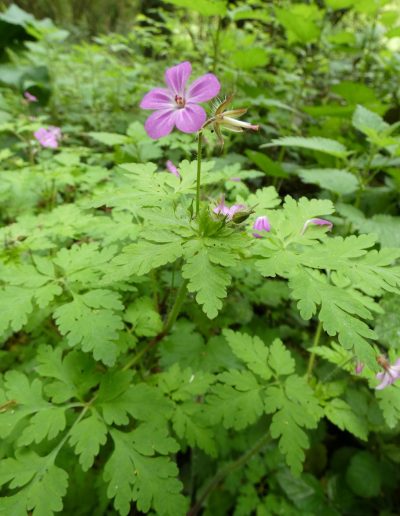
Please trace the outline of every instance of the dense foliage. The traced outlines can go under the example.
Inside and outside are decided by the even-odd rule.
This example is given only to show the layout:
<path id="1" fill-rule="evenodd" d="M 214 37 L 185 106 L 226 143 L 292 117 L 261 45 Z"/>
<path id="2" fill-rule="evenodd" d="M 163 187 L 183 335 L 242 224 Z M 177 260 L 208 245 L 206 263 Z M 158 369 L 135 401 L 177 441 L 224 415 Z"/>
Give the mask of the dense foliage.
<path id="1" fill-rule="evenodd" d="M 170 515 L 392 515 L 399 514 L 400 344 L 400 214 L 400 134 L 399 130 L 400 14 L 397 1 L 371 0 L 280 1 L 166 0 L 155 9 L 150 5 L 129 21 L 130 30 L 82 40 L 47 19 L 39 20 L 13 4 L 0 14 L 0 282 L 0 438 L 0 513 L 10 516 L 145 514 Z M 199 135 L 184 126 L 161 138 L 151 132 L 140 103 L 149 90 L 163 86 L 164 71 L 183 62 L 192 62 L 192 80 L 209 72 L 221 84 L 220 96 L 204 106 L 211 120 Z M 229 110 L 235 110 L 249 125 L 229 121 Z M 185 100 L 176 95 L 175 102 L 186 110 Z M 237 135 L 225 129 L 250 129 Z"/>

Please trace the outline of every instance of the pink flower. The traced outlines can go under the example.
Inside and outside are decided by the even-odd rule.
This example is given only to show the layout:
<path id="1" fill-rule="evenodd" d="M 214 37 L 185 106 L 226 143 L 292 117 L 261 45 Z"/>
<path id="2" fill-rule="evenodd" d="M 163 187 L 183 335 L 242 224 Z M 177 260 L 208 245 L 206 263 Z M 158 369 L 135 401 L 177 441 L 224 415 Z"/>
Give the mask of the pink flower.
<path id="1" fill-rule="evenodd" d="M 23 94 L 23 95 L 27 101 L 27 102 L 32 103 L 32 102 L 36 102 L 38 101 L 37 97 L 33 95 L 27 91 L 26 90 Z"/>
<path id="2" fill-rule="evenodd" d="M 308 219 L 305 223 L 302 229 L 301 234 L 304 234 L 307 228 L 310 224 L 321 226 L 328 226 L 328 231 L 332 230 L 333 224 L 333 223 L 327 220 L 318 218 L 311 218 L 313 219 Z"/>
<path id="3" fill-rule="evenodd" d="M 267 216 L 261 216 L 256 219 L 256 220 L 253 226 L 253 229 L 260 231 L 268 232 L 271 230 L 271 226 L 269 220 Z M 253 233 L 254 238 L 262 238 L 262 235 L 261 235 L 257 233 Z"/>
<path id="4" fill-rule="evenodd" d="M 34 132 L 34 136 L 43 147 L 48 148 L 56 148 L 59 146 L 59 142 L 61 138 L 61 131 L 59 127 L 50 126 L 47 129 L 43 127 Z"/>
<path id="5" fill-rule="evenodd" d="M 227 217 L 227 220 L 232 220 L 233 216 L 237 213 L 245 209 L 246 208 L 245 206 L 241 204 L 237 204 L 233 205 L 229 208 L 225 203 L 225 199 L 223 195 L 219 203 L 213 210 L 214 213 L 223 215 Z"/>
<path id="6" fill-rule="evenodd" d="M 240 177 L 232 177 L 228 180 L 230 181 L 235 182 L 240 182 L 242 181 Z"/>
<path id="7" fill-rule="evenodd" d="M 192 68 L 191 63 L 186 61 L 167 69 L 165 73 L 165 81 L 168 88 L 155 88 L 145 95 L 139 106 L 144 109 L 155 110 L 147 119 L 145 125 L 146 132 L 151 138 L 156 139 L 163 137 L 169 134 L 175 126 L 181 131 L 187 133 L 193 133 L 198 131 L 206 120 L 206 113 L 199 103 L 209 101 L 220 92 L 220 84 L 216 76 L 210 73 L 203 75 L 187 86 L 187 82 L 191 74 Z"/>
<path id="8" fill-rule="evenodd" d="M 364 367 L 364 363 L 358 361 L 355 366 L 355 374 L 361 374 L 362 370 L 363 372 Z"/>
<path id="9" fill-rule="evenodd" d="M 400 378 L 400 358 L 395 361 L 394 365 L 390 365 L 389 361 L 384 357 L 381 356 L 377 358 L 378 363 L 384 368 L 384 372 L 377 373 L 376 378 L 380 380 L 380 384 L 374 389 L 378 390 L 382 390 L 390 385 L 395 381 Z"/>
<path id="10" fill-rule="evenodd" d="M 177 168 L 170 159 L 166 163 L 166 167 L 168 171 L 169 172 L 175 176 L 179 178 L 181 178 L 180 174 Z"/>

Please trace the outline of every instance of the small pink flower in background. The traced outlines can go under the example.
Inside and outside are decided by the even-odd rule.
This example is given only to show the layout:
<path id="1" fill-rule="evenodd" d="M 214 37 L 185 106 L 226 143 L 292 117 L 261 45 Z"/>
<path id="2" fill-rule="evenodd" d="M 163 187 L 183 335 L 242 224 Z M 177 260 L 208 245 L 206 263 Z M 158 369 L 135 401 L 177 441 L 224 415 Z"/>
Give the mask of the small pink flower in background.
<path id="1" fill-rule="evenodd" d="M 240 204 L 235 204 L 230 207 L 228 207 L 225 203 L 225 199 L 223 195 L 218 205 L 213 209 L 214 214 L 222 215 L 226 216 L 228 220 L 232 220 L 233 216 L 237 213 L 245 209 L 246 208 L 244 205 Z"/>
<path id="2" fill-rule="evenodd" d="M 59 146 L 59 142 L 61 138 L 61 129 L 58 127 L 51 126 L 46 129 L 42 127 L 33 133 L 35 137 L 40 144 L 42 146 L 46 148 L 56 148 Z"/>
<path id="3" fill-rule="evenodd" d="M 383 367 L 384 371 L 376 374 L 376 378 L 380 381 L 379 385 L 374 389 L 381 390 L 387 387 L 393 383 L 400 378 L 400 358 L 397 359 L 395 363 L 391 365 L 387 358 L 383 356 L 377 356 L 377 362 Z"/>
<path id="4" fill-rule="evenodd" d="M 301 234 L 304 234 L 307 228 L 310 224 L 314 225 L 323 226 L 327 226 L 329 231 L 333 228 L 333 223 L 327 220 L 318 218 L 311 218 L 313 219 L 308 219 L 305 223 L 302 229 Z"/>
<path id="5" fill-rule="evenodd" d="M 259 216 L 261 217 L 257 217 L 256 221 L 254 222 L 253 229 L 258 230 L 256 231 L 270 232 L 271 228 L 271 226 L 269 220 L 267 216 Z M 262 235 L 257 233 L 253 233 L 254 238 L 262 238 Z"/>
<path id="6" fill-rule="evenodd" d="M 240 182 L 242 181 L 240 177 L 232 177 L 228 179 L 230 180 L 228 181 L 236 182 Z"/>
<path id="7" fill-rule="evenodd" d="M 181 176 L 177 168 L 170 159 L 166 163 L 166 167 L 168 171 L 169 172 L 175 176 L 179 178 L 181 178 Z"/>
<path id="8" fill-rule="evenodd" d="M 38 101 L 37 97 L 33 95 L 27 91 L 26 90 L 23 94 L 23 95 L 27 101 L 27 102 L 31 103 L 36 102 Z"/>
<path id="9" fill-rule="evenodd" d="M 193 133 L 198 131 L 206 120 L 206 113 L 199 103 L 208 101 L 215 97 L 220 91 L 220 84 L 215 75 L 208 73 L 200 77 L 187 86 L 187 82 L 192 72 L 192 64 L 186 61 L 167 69 L 165 73 L 165 81 L 168 88 L 155 88 L 145 95 L 140 104 L 141 108 L 156 111 L 146 119 L 145 127 L 146 131 L 151 138 L 156 139 L 163 137 L 169 134 L 175 126 L 181 131 L 187 133 Z"/>
<path id="10" fill-rule="evenodd" d="M 364 368 L 364 363 L 359 361 L 358 361 L 355 366 L 355 374 L 361 374 Z"/>

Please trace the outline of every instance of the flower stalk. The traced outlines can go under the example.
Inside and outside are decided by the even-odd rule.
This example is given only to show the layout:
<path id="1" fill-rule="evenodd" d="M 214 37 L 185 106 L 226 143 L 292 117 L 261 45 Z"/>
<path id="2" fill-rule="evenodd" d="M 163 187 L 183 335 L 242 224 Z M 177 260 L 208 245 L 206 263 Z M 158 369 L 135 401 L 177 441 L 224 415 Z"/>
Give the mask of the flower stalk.
<path id="1" fill-rule="evenodd" d="M 196 189 L 196 217 L 198 217 L 200 208 L 200 200 L 201 178 L 201 171 L 202 149 L 202 142 L 203 138 L 202 131 L 199 131 L 198 136 L 197 162 L 197 166 Z"/>

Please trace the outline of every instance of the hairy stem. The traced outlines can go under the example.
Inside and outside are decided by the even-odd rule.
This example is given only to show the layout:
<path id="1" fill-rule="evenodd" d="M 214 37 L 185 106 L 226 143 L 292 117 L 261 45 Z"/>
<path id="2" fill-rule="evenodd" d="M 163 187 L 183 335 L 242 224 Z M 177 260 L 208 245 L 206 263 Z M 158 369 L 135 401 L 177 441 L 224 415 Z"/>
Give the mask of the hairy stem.
<path id="1" fill-rule="evenodd" d="M 247 451 L 236 460 L 228 464 L 217 472 L 207 485 L 197 501 L 189 511 L 188 510 L 187 516 L 196 516 L 201 509 L 205 501 L 210 494 L 223 480 L 227 476 L 231 473 L 245 464 L 251 457 L 259 452 L 267 443 L 270 439 L 270 434 L 268 432 L 256 442 L 254 446 Z"/>
<path id="2" fill-rule="evenodd" d="M 199 131 L 198 136 L 198 142 L 197 163 L 197 170 L 196 191 L 196 217 L 198 217 L 200 206 L 200 196 L 201 174 L 201 169 L 202 147 L 202 131 Z"/>
<path id="3" fill-rule="evenodd" d="M 316 351 L 312 351 L 309 358 L 306 375 L 308 380 L 310 380 L 315 362 L 316 355 L 315 352 Z M 312 347 L 314 348 L 318 346 L 322 331 L 322 324 L 319 320 L 316 330 L 313 341 Z"/>

